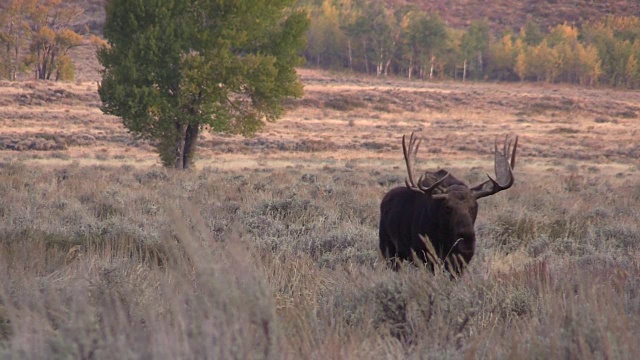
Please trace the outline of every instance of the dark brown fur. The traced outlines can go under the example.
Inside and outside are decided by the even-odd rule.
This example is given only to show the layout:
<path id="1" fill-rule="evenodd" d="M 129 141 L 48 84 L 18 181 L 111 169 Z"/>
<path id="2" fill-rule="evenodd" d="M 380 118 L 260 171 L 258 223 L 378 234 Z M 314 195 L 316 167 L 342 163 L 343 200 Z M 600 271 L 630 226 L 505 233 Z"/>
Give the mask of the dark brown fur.
<path id="1" fill-rule="evenodd" d="M 398 269 L 399 261 L 406 260 L 411 262 L 414 252 L 417 258 L 433 267 L 427 256 L 429 252 L 420 235 L 426 236 L 430 240 L 436 253 L 430 255 L 445 262 L 447 269 L 453 266 L 456 273 L 460 273 L 462 269 L 459 262 L 469 263 L 474 254 L 476 241 L 474 226 L 478 210 L 477 202 L 467 185 L 463 182 L 450 176 L 441 184 L 449 196 L 444 199 L 435 199 L 428 195 L 414 191 L 406 187 L 397 187 L 389 191 L 384 197 L 380 205 L 381 214 L 379 230 L 380 244 L 380 249 L 383 255 L 390 260 L 394 269 Z M 441 177 L 447 173 L 443 170 L 431 174 Z"/>
<path id="2" fill-rule="evenodd" d="M 380 205 L 379 244 L 380 251 L 394 269 L 398 270 L 400 262 L 413 260 L 414 256 L 434 269 L 434 263 L 444 263 L 445 269 L 455 275 L 460 275 L 474 255 L 476 247 L 476 238 L 474 226 L 478 212 L 477 199 L 495 194 L 512 186 L 514 180 L 512 169 L 515 164 L 515 157 L 517 146 L 517 136 L 511 153 L 511 143 L 505 139 L 503 152 L 498 151 L 496 142 L 495 153 L 496 180 L 492 178 L 474 187 L 470 187 L 444 170 L 424 173 L 416 183 L 413 177 L 413 168 L 412 163 L 421 143 L 412 134 L 408 148 L 403 137 L 403 148 L 408 175 L 406 186 L 393 188 L 384 197 Z"/>

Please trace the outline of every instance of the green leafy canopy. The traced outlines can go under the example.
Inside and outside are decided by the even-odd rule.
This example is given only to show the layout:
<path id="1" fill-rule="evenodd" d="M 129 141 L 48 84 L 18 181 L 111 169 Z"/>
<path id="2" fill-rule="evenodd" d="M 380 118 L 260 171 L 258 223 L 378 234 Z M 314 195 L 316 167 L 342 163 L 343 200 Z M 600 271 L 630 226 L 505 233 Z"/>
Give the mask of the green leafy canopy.
<path id="1" fill-rule="evenodd" d="M 294 68 L 303 62 L 300 53 L 306 44 L 305 36 L 309 23 L 306 13 L 292 8 L 293 0 L 111 0 L 106 4 L 107 16 L 104 33 L 109 45 L 99 50 L 99 60 L 105 69 L 99 91 L 105 113 L 122 117 L 125 126 L 137 135 L 147 138 L 165 140 L 180 136 L 174 132 L 185 126 L 208 126 L 217 132 L 249 135 L 260 129 L 266 121 L 273 121 L 282 115 L 283 109 L 281 102 L 282 98 L 302 96 L 302 87 Z"/>

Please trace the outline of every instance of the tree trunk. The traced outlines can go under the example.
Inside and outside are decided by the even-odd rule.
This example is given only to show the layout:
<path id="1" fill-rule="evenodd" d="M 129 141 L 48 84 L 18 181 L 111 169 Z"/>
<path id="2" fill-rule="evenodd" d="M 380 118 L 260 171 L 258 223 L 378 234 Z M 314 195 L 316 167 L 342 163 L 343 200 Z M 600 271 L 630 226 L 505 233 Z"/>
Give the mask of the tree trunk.
<path id="1" fill-rule="evenodd" d="M 175 168 L 180 169 L 184 169 L 185 139 L 185 134 L 186 128 L 183 124 L 177 123 L 176 128 L 177 132 L 175 148 Z"/>
<path id="2" fill-rule="evenodd" d="M 15 53 L 14 62 L 12 65 L 11 76 L 11 81 L 15 81 L 17 76 L 19 60 L 19 46 L 16 45 L 14 51 L 15 49 Z"/>
<path id="3" fill-rule="evenodd" d="M 10 25 L 8 33 L 9 34 L 9 38 L 14 37 L 15 39 L 14 28 L 14 22 L 13 18 L 10 18 Z M 9 80 L 13 81 L 14 79 L 15 81 L 15 72 L 14 70 L 16 66 L 16 63 L 12 63 L 9 72 Z M 11 59 L 10 58 L 12 50 L 12 46 L 10 41 L 7 41 L 6 46 L 7 59 Z M 16 47 L 16 52 L 17 50 L 17 45 Z M 16 53 L 16 57 L 17 59 L 17 55 Z"/>
<path id="4" fill-rule="evenodd" d="M 12 50 L 15 50 L 14 53 L 14 57 L 13 61 L 11 65 L 9 76 L 9 80 L 14 81 L 16 80 L 17 73 L 19 60 L 19 48 L 17 39 L 17 35 L 14 32 L 14 21 L 15 20 L 11 19 L 10 24 L 9 34 L 15 41 L 14 46 L 9 40 L 6 44 L 6 52 L 9 60 Z"/>
<path id="5" fill-rule="evenodd" d="M 53 62 L 48 59 L 53 59 L 52 51 L 50 47 L 43 47 L 42 51 L 42 55 L 40 57 L 40 51 L 38 51 L 38 60 L 39 64 L 37 64 L 37 78 L 41 80 L 47 80 L 50 78 L 51 70 L 53 66 Z"/>
<path id="6" fill-rule="evenodd" d="M 431 80 L 433 79 L 434 69 L 435 58 L 433 55 L 431 58 L 431 62 L 429 75 L 429 79 Z"/>
<path id="7" fill-rule="evenodd" d="M 363 38 L 363 52 L 364 56 L 365 68 L 367 74 L 370 74 L 369 69 L 369 67 L 367 55 L 366 41 Z"/>
<path id="8" fill-rule="evenodd" d="M 467 61 L 465 58 L 463 65 L 463 77 L 462 81 L 465 82 L 466 80 L 467 65 Z"/>
<path id="9" fill-rule="evenodd" d="M 411 54 L 410 57 L 409 61 L 408 78 L 410 80 L 412 79 L 413 65 L 413 54 Z"/>
<path id="10" fill-rule="evenodd" d="M 384 65 L 384 50 L 382 46 L 380 48 L 380 54 L 378 59 L 377 70 L 376 76 L 379 77 L 381 74 L 382 76 Z"/>
<path id="11" fill-rule="evenodd" d="M 43 71 L 44 71 L 43 67 L 45 67 L 45 64 L 41 61 L 40 50 L 38 50 L 37 54 L 36 73 L 36 79 L 44 79 Z"/>
<path id="12" fill-rule="evenodd" d="M 199 125 L 188 125 L 186 130 L 185 137 L 185 141 L 183 155 L 183 169 L 189 169 L 193 163 L 193 157 L 195 153 L 196 142 L 199 134 Z"/>
<path id="13" fill-rule="evenodd" d="M 55 53 L 52 53 L 50 59 L 46 76 L 46 80 L 50 80 L 51 76 L 53 72 L 55 59 Z"/>
<path id="14" fill-rule="evenodd" d="M 349 68 L 352 72 L 353 70 L 353 66 L 352 51 L 351 40 L 349 37 L 348 42 L 348 54 Z"/>

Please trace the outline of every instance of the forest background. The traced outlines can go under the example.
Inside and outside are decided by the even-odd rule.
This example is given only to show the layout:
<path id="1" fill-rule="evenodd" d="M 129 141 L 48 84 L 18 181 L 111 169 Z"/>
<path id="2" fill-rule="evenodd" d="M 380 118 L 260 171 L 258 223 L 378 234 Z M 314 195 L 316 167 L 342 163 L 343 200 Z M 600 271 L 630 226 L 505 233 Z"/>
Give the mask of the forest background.
<path id="1" fill-rule="evenodd" d="M 640 17 L 640 4 L 632 1 L 599 1 L 577 0 L 560 2 L 555 0 L 515 2 L 503 0 L 486 3 L 479 1 L 426 1 L 300 0 L 296 6 L 307 8 L 311 21 L 306 52 L 307 66 L 335 70 L 348 70 L 380 76 L 400 76 L 409 78 L 434 79 L 560 82 L 587 85 L 603 84 L 617 87 L 636 88 L 640 85 Z M 0 78 L 13 79 L 26 75 L 40 79 L 71 80 L 75 77 L 74 59 L 68 55 L 70 49 L 88 43 L 102 45 L 100 37 L 104 20 L 103 0 L 77 0 L 64 2 L 60 0 L 9 0 L 0 5 Z"/>

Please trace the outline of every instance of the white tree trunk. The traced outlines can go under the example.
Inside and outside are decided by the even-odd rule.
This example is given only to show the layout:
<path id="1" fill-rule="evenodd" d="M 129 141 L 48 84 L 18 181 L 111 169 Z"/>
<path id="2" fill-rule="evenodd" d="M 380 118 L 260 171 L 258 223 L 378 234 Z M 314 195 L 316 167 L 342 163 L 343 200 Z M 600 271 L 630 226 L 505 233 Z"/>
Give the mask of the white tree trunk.
<path id="1" fill-rule="evenodd" d="M 435 58 L 433 55 L 431 58 L 430 70 L 429 75 L 429 79 L 431 80 L 433 79 L 434 69 Z"/>
<path id="2" fill-rule="evenodd" d="M 467 65 L 467 61 L 465 58 L 463 65 L 463 80 L 461 81 L 465 82 L 466 80 Z"/>

